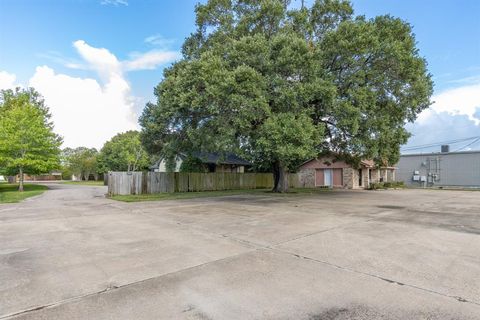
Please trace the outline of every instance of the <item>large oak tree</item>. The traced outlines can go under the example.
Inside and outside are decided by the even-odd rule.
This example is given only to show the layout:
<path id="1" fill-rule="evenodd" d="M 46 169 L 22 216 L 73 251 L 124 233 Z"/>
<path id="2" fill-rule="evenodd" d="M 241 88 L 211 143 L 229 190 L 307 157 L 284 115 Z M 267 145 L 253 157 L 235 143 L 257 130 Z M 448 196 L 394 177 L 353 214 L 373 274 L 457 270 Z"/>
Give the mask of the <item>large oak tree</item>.
<path id="1" fill-rule="evenodd" d="M 289 0 L 210 0 L 196 7 L 196 30 L 183 44 L 183 58 L 165 70 L 163 79 L 154 91 L 158 102 L 147 104 L 140 121 L 143 128 L 142 139 L 149 152 L 169 154 L 194 150 L 221 152 L 238 152 L 252 160 L 260 168 L 271 168 L 275 177 L 275 191 L 287 191 L 287 171 L 294 169 L 299 163 L 324 151 L 341 153 L 354 162 L 363 157 L 372 158 L 379 164 L 395 163 L 399 156 L 399 146 L 407 141 L 409 134 L 404 128 L 405 121 L 414 121 L 419 113 L 429 106 L 432 92 L 432 82 L 426 68 L 426 62 L 419 54 L 411 26 L 402 20 L 387 15 L 369 19 L 362 16 L 354 16 L 350 2 L 339 0 L 318 0 L 310 7 L 289 6 Z"/>

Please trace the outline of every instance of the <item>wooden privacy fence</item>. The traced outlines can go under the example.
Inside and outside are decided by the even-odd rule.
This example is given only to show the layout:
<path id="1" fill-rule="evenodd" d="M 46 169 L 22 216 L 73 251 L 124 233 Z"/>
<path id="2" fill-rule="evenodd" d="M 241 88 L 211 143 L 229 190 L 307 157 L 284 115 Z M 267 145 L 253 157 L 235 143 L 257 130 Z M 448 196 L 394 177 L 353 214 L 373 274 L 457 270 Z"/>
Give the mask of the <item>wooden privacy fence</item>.
<path id="1" fill-rule="evenodd" d="M 108 172 L 108 191 L 109 195 L 121 195 L 144 194 L 162 193 L 183 192 L 208 191 L 245 189 L 268 188 L 273 188 L 273 175 L 270 173 L 177 173 L 152 172 Z M 296 187 L 298 183 L 298 178 L 296 174 L 289 174 L 289 183 L 290 187 Z"/>

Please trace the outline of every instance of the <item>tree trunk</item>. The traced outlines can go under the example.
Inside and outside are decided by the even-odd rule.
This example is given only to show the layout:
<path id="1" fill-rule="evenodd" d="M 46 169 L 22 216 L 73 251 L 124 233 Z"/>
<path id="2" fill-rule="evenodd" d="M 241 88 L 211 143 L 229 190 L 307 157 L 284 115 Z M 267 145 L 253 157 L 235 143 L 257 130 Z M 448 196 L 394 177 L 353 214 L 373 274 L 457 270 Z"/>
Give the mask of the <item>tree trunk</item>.
<path id="1" fill-rule="evenodd" d="M 18 191 L 23 192 L 24 190 L 24 176 L 23 169 L 24 168 L 20 167 L 19 172 L 19 187 Z"/>
<path id="2" fill-rule="evenodd" d="M 277 192 L 279 193 L 288 192 L 288 171 L 280 162 L 276 162 L 273 167 L 274 183 L 274 188 L 273 186 L 272 192 Z"/>

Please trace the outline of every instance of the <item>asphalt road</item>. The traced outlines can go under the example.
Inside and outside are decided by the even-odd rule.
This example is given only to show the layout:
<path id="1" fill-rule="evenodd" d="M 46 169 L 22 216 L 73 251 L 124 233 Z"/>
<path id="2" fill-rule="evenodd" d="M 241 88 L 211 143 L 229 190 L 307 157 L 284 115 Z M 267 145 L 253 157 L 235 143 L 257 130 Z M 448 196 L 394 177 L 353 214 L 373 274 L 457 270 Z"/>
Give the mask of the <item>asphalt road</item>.
<path id="1" fill-rule="evenodd" d="M 103 198 L 106 188 L 52 184 L 49 192 L 19 204 L 0 205 L 0 319 L 351 319 L 480 319 L 480 192 L 409 190 L 385 191 L 326 192 L 315 196 L 297 196 L 245 195 L 216 198 L 127 204 Z"/>

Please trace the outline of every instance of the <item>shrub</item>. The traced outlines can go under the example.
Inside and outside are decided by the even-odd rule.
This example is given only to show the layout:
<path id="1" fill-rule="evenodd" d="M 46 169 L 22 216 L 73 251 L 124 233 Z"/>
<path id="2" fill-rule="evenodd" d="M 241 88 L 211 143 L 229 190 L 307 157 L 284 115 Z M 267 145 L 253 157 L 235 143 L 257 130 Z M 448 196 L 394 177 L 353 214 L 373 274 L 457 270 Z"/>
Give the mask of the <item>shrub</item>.
<path id="1" fill-rule="evenodd" d="M 404 188 L 405 186 L 404 182 L 402 181 L 395 181 L 391 182 L 384 182 L 370 183 L 369 190 L 387 189 L 390 188 Z"/>
<path id="2" fill-rule="evenodd" d="M 62 172 L 62 180 L 71 180 L 72 178 L 72 174 L 73 174 L 71 170 L 67 168 L 63 168 L 61 172 Z"/>
<path id="3" fill-rule="evenodd" d="M 392 182 L 392 187 L 397 188 L 404 188 L 405 186 L 404 182 L 402 181 L 394 181 L 396 182 Z"/>
<path id="4" fill-rule="evenodd" d="M 375 183 L 370 183 L 369 190 L 372 190 L 385 189 L 385 187 L 383 182 L 377 182 Z"/>
<path id="5" fill-rule="evenodd" d="M 185 159 L 184 159 L 180 166 L 180 172 L 205 172 L 205 168 L 202 163 L 202 161 L 198 158 L 191 156 L 189 156 Z"/>

